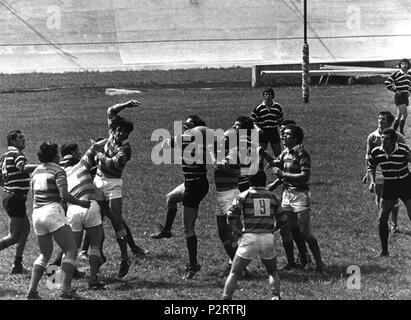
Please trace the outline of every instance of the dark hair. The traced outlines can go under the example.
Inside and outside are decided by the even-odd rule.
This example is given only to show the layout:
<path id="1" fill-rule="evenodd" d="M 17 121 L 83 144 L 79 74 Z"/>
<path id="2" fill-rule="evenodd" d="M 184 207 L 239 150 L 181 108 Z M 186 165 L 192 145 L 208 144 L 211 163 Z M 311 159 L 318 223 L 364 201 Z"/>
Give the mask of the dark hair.
<path id="1" fill-rule="evenodd" d="M 61 146 L 60 151 L 61 156 L 63 157 L 67 155 L 71 154 L 79 147 L 77 143 L 66 143 Z"/>
<path id="2" fill-rule="evenodd" d="M 379 113 L 379 117 L 380 115 L 383 116 L 387 116 L 387 122 L 390 127 L 393 122 L 395 118 L 391 112 L 389 111 L 380 111 Z"/>
<path id="3" fill-rule="evenodd" d="M 289 129 L 293 138 L 296 142 L 297 144 L 301 144 L 303 141 L 304 137 L 304 133 L 301 127 L 300 127 L 296 125 L 290 124 L 285 127 L 285 129 Z"/>
<path id="4" fill-rule="evenodd" d="M 15 141 L 18 136 L 22 133 L 20 130 L 14 130 L 10 131 L 7 135 L 7 145 L 10 146 L 12 145 L 12 141 Z"/>
<path id="5" fill-rule="evenodd" d="M 245 129 L 249 130 L 253 129 L 254 125 L 254 122 L 250 117 L 246 116 L 240 116 L 235 120 L 239 122 L 240 122 L 240 129 Z"/>
<path id="6" fill-rule="evenodd" d="M 274 97 L 275 95 L 273 88 L 269 87 L 270 88 L 266 88 L 263 92 L 263 96 L 265 93 L 271 93 Z"/>
<path id="7" fill-rule="evenodd" d="M 47 162 L 51 162 L 57 157 L 59 153 L 58 154 L 59 149 L 57 144 L 52 142 L 46 142 L 46 141 L 41 143 L 38 149 L 37 155 L 40 162 L 43 163 Z"/>
<path id="8" fill-rule="evenodd" d="M 110 129 L 114 131 L 115 130 L 119 127 L 124 130 L 130 133 L 134 130 L 134 126 L 132 122 L 118 115 L 116 115 L 113 119 L 111 125 L 110 124 Z"/>
<path id="9" fill-rule="evenodd" d="M 400 60 L 397 66 L 399 68 L 401 68 L 401 63 L 405 62 L 407 65 L 407 70 L 410 69 L 410 61 L 408 59 L 404 58 Z"/>
<path id="10" fill-rule="evenodd" d="M 395 130 L 391 128 L 387 128 L 382 131 L 382 134 L 389 136 L 389 137 L 392 142 L 396 142 L 397 140 L 397 134 Z"/>
<path id="11" fill-rule="evenodd" d="M 195 127 L 198 126 L 206 126 L 206 125 L 205 121 L 201 119 L 198 115 L 189 115 L 188 118 L 191 118 L 193 123 Z"/>
<path id="12" fill-rule="evenodd" d="M 286 119 L 282 121 L 281 126 L 285 126 L 289 125 L 293 124 L 291 125 L 296 125 L 296 122 L 294 120 L 288 119 Z"/>
<path id="13" fill-rule="evenodd" d="M 265 187 L 266 185 L 266 181 L 267 177 L 265 172 L 263 171 L 259 171 L 254 175 L 249 175 L 248 178 L 250 186 L 259 187 Z"/>

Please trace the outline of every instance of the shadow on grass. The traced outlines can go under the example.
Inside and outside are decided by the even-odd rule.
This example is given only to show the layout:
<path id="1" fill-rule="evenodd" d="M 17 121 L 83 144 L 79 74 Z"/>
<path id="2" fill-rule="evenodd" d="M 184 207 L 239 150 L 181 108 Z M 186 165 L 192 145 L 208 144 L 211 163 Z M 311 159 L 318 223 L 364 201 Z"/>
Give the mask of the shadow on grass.
<path id="1" fill-rule="evenodd" d="M 139 279 L 141 278 L 135 277 L 121 279 L 110 277 L 101 277 L 100 280 L 104 282 L 112 288 L 112 290 L 119 291 L 125 291 L 139 289 L 143 288 L 146 289 L 153 289 L 157 288 L 162 289 L 176 289 L 199 288 L 204 288 L 204 281 L 202 281 L 202 278 L 193 279 L 188 281 L 182 279 L 179 281 L 155 280 Z M 219 288 L 219 285 L 214 286 Z M 213 285 L 210 286 L 213 287 Z"/>
<path id="2" fill-rule="evenodd" d="M 140 261 L 145 260 L 149 261 L 154 260 L 171 261 L 178 260 L 179 258 L 179 256 L 175 254 L 165 253 L 161 253 L 157 254 L 153 253 L 151 253 L 144 256 L 138 255 L 134 256 L 137 262 Z"/>
<path id="3" fill-rule="evenodd" d="M 0 298 L 12 295 L 12 296 L 21 295 L 21 291 L 20 293 L 18 290 L 11 288 L 2 288 L 0 291 Z"/>
<path id="4" fill-rule="evenodd" d="M 351 275 L 347 273 L 348 264 L 331 264 L 327 266 L 327 273 L 319 273 L 315 272 L 315 266 L 311 265 L 303 270 L 297 270 L 287 271 L 279 270 L 278 272 L 281 279 L 290 282 L 300 283 L 304 282 L 321 281 L 335 281 L 348 278 Z M 361 264 L 359 267 L 362 275 L 369 274 L 374 274 L 394 275 L 401 272 L 392 266 L 382 265 L 376 259 L 375 263 Z M 259 269 L 255 270 L 251 270 L 248 276 L 240 279 L 240 281 L 244 281 L 263 280 L 267 279 L 267 272 L 263 269 Z M 221 278 L 213 273 L 209 275 Z"/>

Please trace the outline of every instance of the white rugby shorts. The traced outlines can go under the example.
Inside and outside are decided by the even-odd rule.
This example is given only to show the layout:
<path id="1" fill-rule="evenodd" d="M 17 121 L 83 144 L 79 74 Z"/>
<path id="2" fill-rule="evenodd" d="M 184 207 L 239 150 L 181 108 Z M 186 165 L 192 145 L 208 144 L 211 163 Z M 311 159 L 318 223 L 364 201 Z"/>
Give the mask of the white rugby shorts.
<path id="1" fill-rule="evenodd" d="M 33 209 L 32 217 L 34 230 L 36 235 L 39 236 L 47 235 L 56 231 L 67 223 L 64 210 L 60 203 L 53 203 L 45 205 L 39 208 Z"/>
<path id="2" fill-rule="evenodd" d="M 217 191 L 216 194 L 216 215 L 219 216 L 224 216 L 232 205 L 233 201 L 235 198 L 240 192 L 237 188 L 233 189 L 232 189 L 224 191 Z"/>
<path id="3" fill-rule="evenodd" d="M 298 212 L 310 209 L 310 191 L 306 190 L 307 191 L 300 191 L 289 189 L 285 189 L 282 195 L 282 199 L 281 208 L 285 210 L 286 211 Z"/>
<path id="4" fill-rule="evenodd" d="M 106 200 L 106 201 L 118 198 L 122 198 L 122 193 L 123 181 L 120 177 L 120 179 L 110 179 L 96 175 L 93 181 L 93 182 L 96 187 L 97 188 L 101 190 L 100 195 L 103 198 L 97 200 Z"/>
<path id="5" fill-rule="evenodd" d="M 100 211 L 100 207 L 96 200 L 90 200 L 90 208 L 84 208 L 80 206 L 71 204 L 68 205 L 67 214 L 67 221 L 71 228 L 73 232 L 78 232 L 83 231 L 84 228 L 88 228 L 97 226 L 102 223 Z"/>
<path id="6" fill-rule="evenodd" d="M 259 257 L 265 260 L 270 260 L 276 257 L 276 250 L 275 237 L 273 233 L 244 233 L 241 237 L 239 241 L 237 250 L 235 254 L 245 259 L 251 260 L 255 259 Z"/>

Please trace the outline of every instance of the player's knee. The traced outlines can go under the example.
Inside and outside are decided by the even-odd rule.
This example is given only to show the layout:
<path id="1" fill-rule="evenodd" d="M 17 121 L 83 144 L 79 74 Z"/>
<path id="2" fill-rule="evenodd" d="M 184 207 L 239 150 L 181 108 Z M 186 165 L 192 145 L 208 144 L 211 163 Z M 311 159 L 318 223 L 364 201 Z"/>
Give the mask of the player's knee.
<path id="1" fill-rule="evenodd" d="M 100 250 L 99 246 L 93 246 L 95 245 L 91 246 L 90 247 L 89 252 L 89 256 L 95 256 L 100 257 Z"/>
<path id="2" fill-rule="evenodd" d="M 63 264 L 69 264 L 73 266 L 74 268 L 75 264 L 76 256 L 74 257 L 70 254 L 68 253 L 64 255 L 61 262 L 63 266 Z"/>
<path id="3" fill-rule="evenodd" d="M 51 255 L 48 255 L 40 254 L 34 262 L 34 265 L 38 265 L 45 268 L 47 267 L 47 265 L 51 258 Z"/>

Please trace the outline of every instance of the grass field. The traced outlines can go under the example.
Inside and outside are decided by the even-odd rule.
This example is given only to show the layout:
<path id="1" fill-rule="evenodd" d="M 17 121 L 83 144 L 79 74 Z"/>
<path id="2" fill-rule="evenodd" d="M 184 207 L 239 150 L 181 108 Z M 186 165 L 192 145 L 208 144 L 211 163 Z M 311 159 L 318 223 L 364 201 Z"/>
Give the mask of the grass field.
<path id="1" fill-rule="evenodd" d="M 339 86 L 313 87 L 309 104 L 302 104 L 300 87 L 276 87 L 277 100 L 283 105 L 285 118 L 294 119 L 305 131 L 305 147 L 311 153 L 313 170 L 311 180 L 312 206 L 312 227 L 321 247 L 324 260 L 329 267 L 330 273 L 327 277 L 317 275 L 310 271 L 295 273 L 281 273 L 283 298 L 304 300 L 317 299 L 411 299 L 411 255 L 410 236 L 406 234 L 390 237 L 389 243 L 391 255 L 387 260 L 374 259 L 380 248 L 377 230 L 377 214 L 373 197 L 361 182 L 364 171 L 364 156 L 366 135 L 376 128 L 377 113 L 384 108 L 395 112 L 391 95 L 380 85 L 367 86 Z M 262 88 L 235 88 L 145 89 L 139 99 L 143 102 L 140 109 L 124 110 L 123 114 L 135 122 L 135 129 L 131 137 L 133 154 L 124 174 L 124 214 L 139 245 L 151 251 L 146 258 L 132 258 L 135 262 L 124 280 L 115 279 L 118 269 L 119 253 L 111 226 L 105 222 L 106 237 L 105 250 L 109 261 L 101 268 L 101 279 L 109 284 L 106 291 L 86 291 L 86 280 L 77 280 L 73 282 L 79 293 L 90 299 L 172 299 L 179 300 L 220 299 L 225 279 L 218 275 L 228 262 L 217 234 L 214 212 L 215 193 L 212 170 L 209 170 L 210 192 L 202 203 L 196 229 L 199 240 L 199 261 L 203 268 L 196 278 L 188 283 L 182 280 L 187 257 L 181 217 L 177 216 L 171 239 L 153 240 L 149 236 L 165 218 L 165 194 L 184 180 L 179 165 L 153 165 L 150 158 L 151 150 L 156 143 L 150 140 L 151 134 L 157 128 L 173 129 L 173 120 L 181 120 L 196 113 L 205 119 L 209 127 L 227 129 L 239 114 L 249 115 L 253 106 L 261 100 Z M 105 113 L 106 107 L 129 98 L 104 96 L 104 88 L 70 89 L 45 92 L 2 94 L 0 105 L 0 136 L 4 140 L 1 150 L 6 150 L 5 137 L 8 131 L 17 128 L 22 130 L 26 137 L 26 155 L 30 161 L 37 162 L 36 149 L 41 141 L 51 139 L 57 142 L 77 141 L 85 151 L 90 137 L 105 136 L 107 132 Z M 9 275 L 15 248 L 8 248 L 0 253 L 0 299 L 24 299 L 29 283 L 29 277 Z M 267 299 L 269 295 L 266 273 L 259 261 L 249 265 L 253 278 L 241 281 L 234 297 L 238 299 Z M 358 265 L 361 271 L 361 289 L 348 289 L 346 285 L 347 269 L 351 265 Z M 29 236 L 24 262 L 30 268 L 38 253 L 38 246 L 33 232 Z M 400 228 L 410 233 L 410 224 L 402 205 L 400 212 Z M 7 217 L 1 206 L 0 211 L 0 236 L 7 234 Z M 57 293 L 46 289 L 44 279 L 40 286 L 40 294 L 47 299 L 54 299 Z M 279 237 L 279 266 L 286 264 Z M 87 268 L 85 262 L 80 262 L 80 267 Z M 31 199 L 28 205 L 31 218 Z"/>

